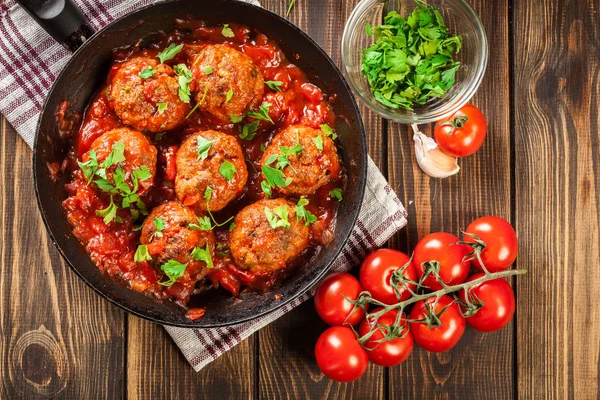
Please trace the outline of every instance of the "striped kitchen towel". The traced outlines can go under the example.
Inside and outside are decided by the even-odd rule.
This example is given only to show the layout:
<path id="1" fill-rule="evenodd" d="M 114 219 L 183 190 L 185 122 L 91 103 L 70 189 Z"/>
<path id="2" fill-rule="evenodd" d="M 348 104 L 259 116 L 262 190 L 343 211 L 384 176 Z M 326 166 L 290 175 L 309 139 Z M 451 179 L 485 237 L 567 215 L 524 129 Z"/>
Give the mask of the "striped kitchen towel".
<path id="1" fill-rule="evenodd" d="M 0 4 L 0 111 L 29 145 L 33 146 L 36 125 L 47 92 L 71 54 L 54 41 L 12 0 Z M 356 225 L 348 242 L 332 268 L 336 271 L 345 271 L 360 263 L 365 254 L 382 245 L 398 230 L 406 225 L 406 210 L 373 162 L 369 157 L 367 183 L 363 205 Z M 315 294 L 313 289 L 273 313 L 248 322 L 223 328 L 207 329 L 197 329 L 165 327 L 195 370 L 199 370 L 258 330 L 280 317 Z M 151 0 L 75 0 L 94 28 L 98 30 L 111 21 L 139 7 L 154 2 Z M 258 5 L 257 0 L 242 0 Z"/>

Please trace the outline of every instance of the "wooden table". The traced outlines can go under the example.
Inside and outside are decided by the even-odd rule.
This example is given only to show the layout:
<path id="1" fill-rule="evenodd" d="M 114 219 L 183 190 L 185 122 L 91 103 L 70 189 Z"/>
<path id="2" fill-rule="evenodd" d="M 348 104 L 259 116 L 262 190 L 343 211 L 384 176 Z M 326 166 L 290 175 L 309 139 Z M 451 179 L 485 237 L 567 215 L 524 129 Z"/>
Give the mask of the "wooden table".
<path id="1" fill-rule="evenodd" d="M 500 215 L 513 222 L 521 240 L 517 265 L 530 271 L 513 282 L 518 302 L 515 321 L 502 331 L 485 335 L 469 329 L 456 347 L 448 353 L 430 354 L 417 348 L 403 365 L 388 369 L 371 366 L 365 376 L 351 385 L 334 383 L 319 373 L 313 355 L 314 344 L 323 327 L 310 301 L 258 333 L 196 374 L 161 327 L 129 315 L 98 297 L 71 272 L 52 245 L 37 210 L 31 174 L 31 151 L 3 118 L 0 153 L 0 355 L 1 397 L 120 398 L 340 398 L 482 398 L 486 399 L 599 398 L 600 306 L 596 296 L 600 281 L 599 219 L 600 203 L 600 8 L 597 0 L 546 0 L 542 3 L 523 0 L 469 0 L 483 22 L 489 38 L 490 58 L 486 77 L 474 100 L 489 119 L 488 139 L 476 155 L 461 161 L 462 173 L 444 181 L 430 179 L 417 168 L 408 127 L 386 122 L 362 107 L 370 153 L 408 209 L 410 224 L 390 241 L 389 245 L 407 252 L 428 232 L 441 230 L 457 233 L 479 215 Z M 316 39 L 339 63 L 340 39 L 344 23 L 358 0 L 298 0 L 289 18 Z M 264 7 L 283 15 L 288 1 L 265 0 Z"/>

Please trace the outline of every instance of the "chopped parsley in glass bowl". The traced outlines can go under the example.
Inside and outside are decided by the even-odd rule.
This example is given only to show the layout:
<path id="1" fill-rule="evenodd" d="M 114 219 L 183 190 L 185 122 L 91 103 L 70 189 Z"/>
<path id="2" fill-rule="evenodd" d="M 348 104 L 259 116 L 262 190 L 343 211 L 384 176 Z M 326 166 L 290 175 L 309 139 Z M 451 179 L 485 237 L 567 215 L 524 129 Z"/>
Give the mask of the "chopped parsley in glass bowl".
<path id="1" fill-rule="evenodd" d="M 407 124 L 433 122 L 456 111 L 469 101 L 481 83 L 487 65 L 488 55 L 487 37 L 478 17 L 464 0 L 362 0 L 353 11 L 344 30 L 342 42 L 342 60 L 346 75 L 355 92 L 372 110 L 388 119 Z"/>

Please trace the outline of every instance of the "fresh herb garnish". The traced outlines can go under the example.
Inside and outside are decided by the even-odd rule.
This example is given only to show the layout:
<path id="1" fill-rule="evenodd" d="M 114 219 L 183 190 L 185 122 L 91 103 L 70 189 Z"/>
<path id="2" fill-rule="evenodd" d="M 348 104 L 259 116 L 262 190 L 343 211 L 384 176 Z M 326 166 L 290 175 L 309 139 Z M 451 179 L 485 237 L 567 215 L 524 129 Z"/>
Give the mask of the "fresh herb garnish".
<path id="1" fill-rule="evenodd" d="M 362 72 L 367 78 L 372 92 L 377 101 L 393 109 L 401 108 L 412 110 L 415 105 L 423 105 L 432 98 L 444 97 L 455 82 L 455 74 L 461 63 L 453 60 L 453 55 L 460 51 L 462 44 L 462 36 L 451 36 L 439 11 L 433 7 L 427 5 L 420 0 L 415 0 L 417 6 L 407 18 L 403 17 L 395 11 L 391 11 L 384 19 L 384 24 L 376 27 L 366 26 L 367 33 L 375 35 L 375 43 L 363 51 Z"/>
<path id="2" fill-rule="evenodd" d="M 296 216 L 298 221 L 304 220 L 307 227 L 318 220 L 318 218 L 304 207 L 310 203 L 304 196 L 302 196 L 295 207 Z"/>
<path id="3" fill-rule="evenodd" d="M 140 72 L 139 76 L 144 79 L 150 78 L 152 76 L 156 73 L 156 70 L 153 69 L 152 66 L 149 66 Z"/>
<path id="4" fill-rule="evenodd" d="M 118 207 L 114 204 L 113 199 L 111 195 L 110 200 L 110 204 L 104 209 L 98 210 L 96 211 L 96 215 L 103 218 L 104 223 L 108 225 L 113 219 L 115 219 Z"/>
<path id="5" fill-rule="evenodd" d="M 89 185 L 98 168 L 98 164 L 97 155 L 94 149 L 89 151 L 89 160 L 85 162 L 76 161 L 77 163 L 87 179 L 87 184 Z"/>
<path id="6" fill-rule="evenodd" d="M 270 225 L 274 229 L 281 227 L 286 228 L 290 228 L 290 224 L 288 220 L 288 210 L 286 206 L 280 206 L 275 208 L 271 211 L 269 208 L 265 207 L 264 210 L 265 215 Z"/>
<path id="7" fill-rule="evenodd" d="M 260 121 L 256 120 L 252 122 L 244 125 L 240 127 L 240 135 L 239 135 L 241 139 L 249 140 L 253 139 L 258 128 Z"/>
<path id="8" fill-rule="evenodd" d="M 108 88 L 105 92 L 105 95 L 108 101 L 109 100 L 110 102 L 111 98 L 110 93 Z"/>
<path id="9" fill-rule="evenodd" d="M 159 115 L 163 114 L 167 107 L 168 103 L 164 102 L 159 102 L 161 103 L 156 103 L 157 109 Z"/>
<path id="10" fill-rule="evenodd" d="M 289 156 L 297 156 L 301 153 L 303 149 L 298 140 L 297 140 L 295 145 L 292 147 L 280 146 L 281 154 L 277 156 L 277 161 L 276 168 L 282 170 L 286 167 L 291 165 L 289 160 Z M 270 163 L 269 161 L 271 157 L 266 162 L 267 165 L 272 163 L 272 160 Z"/>
<path id="11" fill-rule="evenodd" d="M 265 84 L 270 88 L 273 90 L 282 92 L 281 86 L 283 85 L 283 82 L 279 81 L 265 81 Z"/>
<path id="12" fill-rule="evenodd" d="M 229 161 L 225 160 L 220 166 L 219 171 L 222 176 L 228 181 L 232 180 L 234 175 L 237 171 L 234 164 Z"/>
<path id="13" fill-rule="evenodd" d="M 229 102 L 232 98 L 234 94 L 234 92 L 232 88 L 230 88 L 228 92 L 226 94 L 226 98 L 225 103 Z"/>
<path id="14" fill-rule="evenodd" d="M 171 44 L 161 52 L 156 55 L 159 59 L 161 63 L 163 63 L 169 60 L 174 58 L 183 48 L 184 44 L 183 43 L 179 44 L 180 45 Z"/>
<path id="15" fill-rule="evenodd" d="M 197 224 L 193 223 L 188 224 L 188 228 L 195 230 L 199 230 L 206 231 L 212 230 L 213 228 L 211 221 L 211 219 L 207 216 L 203 216 L 205 217 L 196 217 L 196 219 L 198 223 Z"/>
<path id="16" fill-rule="evenodd" d="M 236 226 L 234 222 L 232 222 L 229 227 L 229 232 L 232 232 L 234 230 Z"/>
<path id="17" fill-rule="evenodd" d="M 221 32 L 224 37 L 231 38 L 235 37 L 235 35 L 232 30 L 229 26 L 229 24 L 224 24 Z"/>
<path id="18" fill-rule="evenodd" d="M 178 262 L 175 260 L 169 260 L 161 266 L 161 269 L 169 279 L 168 281 L 159 281 L 158 283 L 163 286 L 172 286 L 176 281 L 179 278 L 183 275 L 188 264 L 187 263 L 183 264 Z"/>
<path id="19" fill-rule="evenodd" d="M 185 64 L 179 64 L 174 66 L 174 70 L 178 76 L 178 80 L 179 86 L 178 93 L 179 97 L 183 102 L 188 103 L 190 102 L 191 90 L 190 92 L 189 84 L 192 80 L 192 75 L 190 71 Z"/>
<path id="20" fill-rule="evenodd" d="M 135 254 L 134 255 L 134 261 L 140 263 L 138 262 L 148 261 L 152 260 L 152 258 L 148 252 L 148 250 L 147 245 L 139 245 L 136 250 Z"/>
<path id="21" fill-rule="evenodd" d="M 204 91 L 201 100 L 194 105 L 194 106 L 186 116 L 185 119 L 188 119 L 194 112 L 204 101 L 206 97 L 208 90 L 209 87 L 207 86 Z"/>
<path id="22" fill-rule="evenodd" d="M 191 256 L 194 260 L 206 262 L 207 268 L 211 269 L 214 267 L 208 243 L 207 242 L 205 250 L 204 249 L 197 247 L 194 248 L 191 254 Z"/>
<path id="23" fill-rule="evenodd" d="M 323 151 L 323 139 L 321 135 L 320 135 L 312 139 L 317 149 L 321 152 Z"/>
<path id="24" fill-rule="evenodd" d="M 326 136 L 332 138 L 330 139 L 335 140 L 337 139 L 337 135 L 334 131 L 330 126 L 326 124 L 321 124 L 323 125 L 320 125 L 321 130 L 325 133 Z"/>
<path id="25" fill-rule="evenodd" d="M 197 143 L 198 160 L 205 160 L 208 156 L 209 151 L 212 145 L 212 141 L 206 139 L 200 136 L 198 136 Z"/>
<path id="26" fill-rule="evenodd" d="M 213 70 L 210 66 L 206 66 L 203 68 L 203 72 L 208 75 L 212 74 Z"/>
<path id="27" fill-rule="evenodd" d="M 289 6 L 287 10 L 286 17 L 288 17 L 292 10 L 295 4 L 295 0 L 290 0 Z"/>
<path id="28" fill-rule="evenodd" d="M 280 170 L 267 165 L 262 165 L 261 170 L 266 180 L 261 182 L 261 187 L 264 193 L 269 197 L 272 193 L 272 189 L 276 187 L 282 188 L 288 186 L 292 182 L 292 178 L 286 178 L 282 170 Z"/>
<path id="29" fill-rule="evenodd" d="M 240 122 L 244 119 L 244 116 L 239 116 L 231 114 L 230 117 L 231 122 L 235 124 L 239 123 Z"/>
<path id="30" fill-rule="evenodd" d="M 250 117 L 254 118 L 258 120 L 261 120 L 269 122 L 272 124 L 274 124 L 273 120 L 270 118 L 269 113 L 269 109 L 271 105 L 271 104 L 267 102 L 263 102 L 260 107 L 258 111 L 250 110 L 247 114 L 248 117 Z"/>
<path id="31" fill-rule="evenodd" d="M 209 206 L 209 203 L 212 196 L 213 190 L 209 185 L 205 190 L 204 197 L 206 201 L 206 207 L 210 217 L 214 225 L 214 227 L 219 227 L 223 226 L 231 221 L 234 217 L 232 216 L 222 223 L 218 223 L 213 216 Z"/>
<path id="32" fill-rule="evenodd" d="M 336 188 L 330 191 L 330 195 L 335 198 L 339 201 L 342 201 L 342 192 L 340 188 Z"/>
<path id="33" fill-rule="evenodd" d="M 165 227 L 165 221 L 159 218 L 154 218 L 153 221 L 155 225 L 156 229 L 155 233 L 152 235 L 158 238 L 161 238 L 163 235 L 162 231 L 163 231 Z M 153 238 L 149 239 L 152 240 L 152 239 Z"/>

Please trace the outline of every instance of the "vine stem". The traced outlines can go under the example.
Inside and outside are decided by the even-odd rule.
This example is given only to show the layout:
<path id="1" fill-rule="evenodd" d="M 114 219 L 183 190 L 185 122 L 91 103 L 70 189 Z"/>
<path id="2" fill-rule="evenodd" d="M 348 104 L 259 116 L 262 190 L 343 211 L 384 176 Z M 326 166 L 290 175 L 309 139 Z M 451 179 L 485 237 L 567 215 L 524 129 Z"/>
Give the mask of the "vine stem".
<path id="1" fill-rule="evenodd" d="M 377 305 L 382 307 L 383 309 L 368 316 L 377 321 L 380 316 L 392 310 L 397 309 L 402 310 L 408 306 L 421 300 L 435 297 L 440 298 L 441 296 L 467 289 L 483 282 L 495 279 L 525 274 L 528 270 L 522 269 L 501 271 L 499 272 L 491 273 L 486 269 L 484 273 L 485 275 L 472 281 L 450 286 L 445 285 L 442 289 L 434 292 L 415 295 L 405 301 L 390 305 L 381 302 L 372 298 L 368 292 L 363 292 L 366 296 L 366 302 Z"/>

